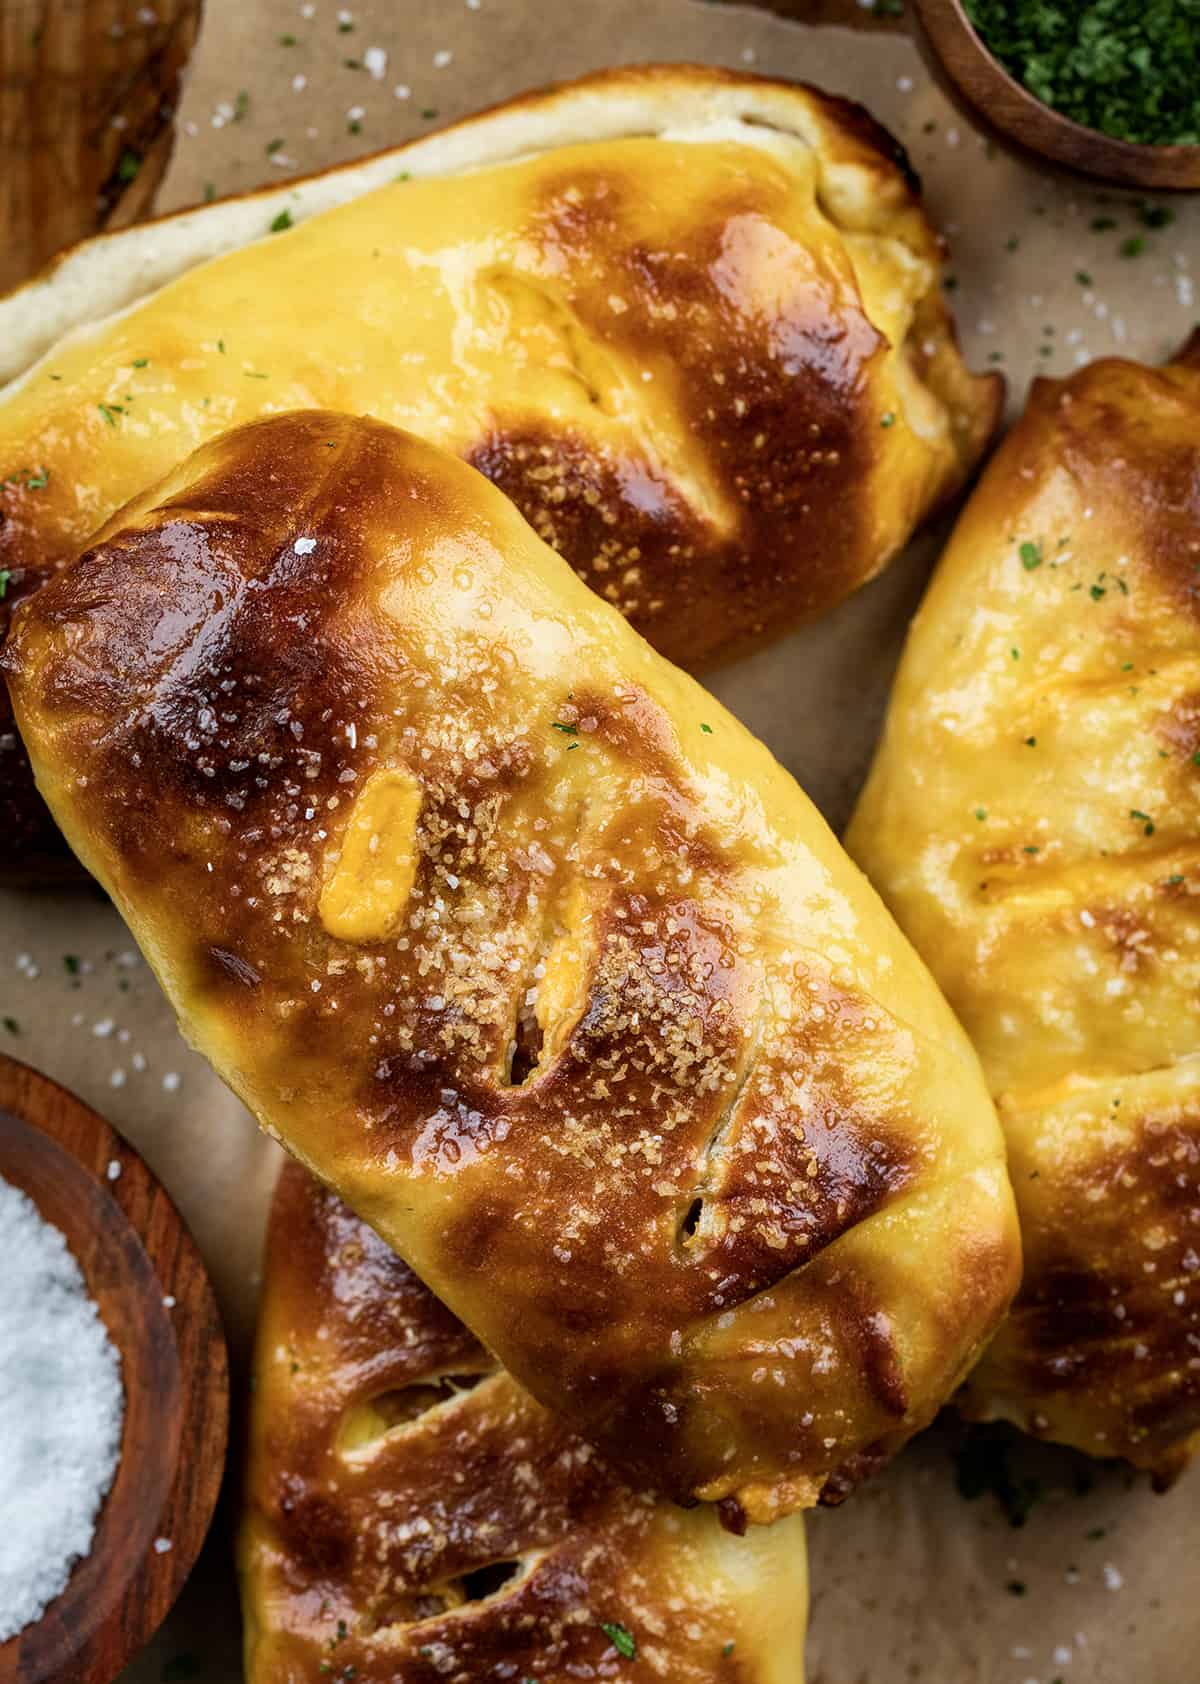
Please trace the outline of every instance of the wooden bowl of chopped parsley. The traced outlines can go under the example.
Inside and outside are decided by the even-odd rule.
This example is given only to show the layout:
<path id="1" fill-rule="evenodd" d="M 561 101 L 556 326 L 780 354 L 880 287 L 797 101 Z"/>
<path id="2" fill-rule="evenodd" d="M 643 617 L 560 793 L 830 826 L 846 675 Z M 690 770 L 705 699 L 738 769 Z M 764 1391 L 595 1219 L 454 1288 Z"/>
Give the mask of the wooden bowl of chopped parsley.
<path id="1" fill-rule="evenodd" d="M 1144 188 L 1185 190 L 1200 188 L 1200 0 L 914 0 L 927 44 L 952 85 L 996 130 L 1053 162 L 1108 182 Z"/>

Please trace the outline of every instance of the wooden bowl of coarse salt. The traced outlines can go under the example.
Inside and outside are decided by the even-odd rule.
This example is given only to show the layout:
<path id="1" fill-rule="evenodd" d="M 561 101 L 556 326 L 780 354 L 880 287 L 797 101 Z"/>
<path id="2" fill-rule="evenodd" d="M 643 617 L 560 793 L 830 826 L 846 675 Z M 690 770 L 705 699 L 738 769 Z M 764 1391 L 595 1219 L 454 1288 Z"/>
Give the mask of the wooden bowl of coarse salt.
<path id="1" fill-rule="evenodd" d="M 212 1290 L 198 1253 L 174 1206 L 135 1151 L 96 1114 L 52 1081 L 11 1059 L 0 1057 L 0 1446 L 0 1684 L 109 1684 L 159 1626 L 185 1581 L 211 1521 L 224 1463 L 229 1421 L 226 1346 Z"/>

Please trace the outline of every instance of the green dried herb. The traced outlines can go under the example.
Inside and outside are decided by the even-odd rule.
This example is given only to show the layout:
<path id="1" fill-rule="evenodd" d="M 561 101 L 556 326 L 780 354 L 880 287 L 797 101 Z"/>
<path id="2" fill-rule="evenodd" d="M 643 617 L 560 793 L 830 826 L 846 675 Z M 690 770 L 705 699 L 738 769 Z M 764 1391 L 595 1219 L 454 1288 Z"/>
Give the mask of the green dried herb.
<path id="1" fill-rule="evenodd" d="M 1200 143 L 1200 4 L 1193 0 L 1005 0 L 964 0 L 967 13 L 987 48 L 1040 100 L 1075 122 L 1123 140 L 1147 144 Z"/>
<path id="2" fill-rule="evenodd" d="M 635 1659 L 637 1653 L 635 1640 L 631 1632 L 619 1622 L 601 1622 L 601 1628 L 612 1645 L 624 1659 Z"/>

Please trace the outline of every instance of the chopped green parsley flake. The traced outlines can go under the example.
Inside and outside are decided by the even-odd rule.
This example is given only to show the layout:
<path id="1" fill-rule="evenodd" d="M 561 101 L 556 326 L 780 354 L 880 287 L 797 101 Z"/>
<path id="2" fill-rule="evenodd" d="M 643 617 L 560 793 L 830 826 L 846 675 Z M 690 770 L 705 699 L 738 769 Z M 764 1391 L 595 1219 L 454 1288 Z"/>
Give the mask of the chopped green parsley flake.
<path id="1" fill-rule="evenodd" d="M 140 155 L 128 147 L 122 151 L 117 168 L 117 179 L 119 183 L 126 184 L 131 183 L 139 174 L 143 161 Z"/>
<path id="2" fill-rule="evenodd" d="M 890 428 L 895 424 L 896 416 L 894 412 L 887 412 L 881 418 L 880 425 L 884 428 Z"/>
<path id="3" fill-rule="evenodd" d="M 601 1628 L 619 1654 L 626 1659 L 636 1659 L 636 1643 L 633 1635 L 625 1626 L 617 1622 L 601 1622 Z"/>
<path id="4" fill-rule="evenodd" d="M 1019 553 L 1020 559 L 1025 570 L 1030 571 L 1041 565 L 1043 558 L 1040 544 L 1030 541 L 1026 541 L 1020 544 Z"/>
<path id="5" fill-rule="evenodd" d="M 1150 836 L 1154 834 L 1155 826 L 1149 815 L 1139 810 L 1131 809 L 1129 813 L 1130 818 L 1143 824 L 1145 836 Z"/>
<path id="6" fill-rule="evenodd" d="M 1169 206 L 1151 204 L 1144 201 L 1137 206 L 1138 220 L 1148 229 L 1161 229 L 1174 222 L 1176 214 Z"/>
<path id="7" fill-rule="evenodd" d="M 1192 143 L 1200 141 L 1200 89 L 1194 71 L 1200 55 L 1200 15 L 1190 0 L 1058 0 L 965 0 L 965 10 L 988 48 L 1035 97 L 1073 121 L 1125 141 L 1147 144 Z"/>
<path id="8" fill-rule="evenodd" d="M 270 224 L 270 232 L 276 232 L 284 231 L 294 226 L 290 211 L 285 208 L 277 214 Z"/>
<path id="9" fill-rule="evenodd" d="M 564 734 L 571 735 L 578 735 L 578 725 L 555 721 L 551 725 L 552 728 Z"/>

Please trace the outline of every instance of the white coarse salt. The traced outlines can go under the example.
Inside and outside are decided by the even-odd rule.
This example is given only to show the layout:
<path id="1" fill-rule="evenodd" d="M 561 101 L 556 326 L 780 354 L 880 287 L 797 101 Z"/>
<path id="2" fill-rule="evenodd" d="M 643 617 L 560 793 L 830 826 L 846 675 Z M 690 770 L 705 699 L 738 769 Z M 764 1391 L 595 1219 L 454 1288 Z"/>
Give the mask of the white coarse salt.
<path id="1" fill-rule="evenodd" d="M 79 1266 L 60 1231 L 44 1220 L 28 1196 L 0 1177 L 0 1255 L 6 1260 L 4 1289 L 0 1301 L 0 1499 L 0 1643 L 37 1619 L 66 1586 L 74 1563 L 91 1549 L 97 1515 L 118 1464 L 124 1406 L 120 1359 L 87 1289 Z"/>

